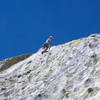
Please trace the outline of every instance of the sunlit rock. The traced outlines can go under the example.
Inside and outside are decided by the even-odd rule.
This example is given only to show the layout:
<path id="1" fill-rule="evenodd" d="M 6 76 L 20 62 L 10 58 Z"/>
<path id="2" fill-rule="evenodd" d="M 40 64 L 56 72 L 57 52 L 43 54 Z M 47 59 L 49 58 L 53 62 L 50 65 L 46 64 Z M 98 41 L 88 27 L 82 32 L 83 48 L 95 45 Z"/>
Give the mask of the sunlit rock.
<path id="1" fill-rule="evenodd" d="M 42 49 L 41 49 L 36 53 L 29 57 L 25 57 L 25 59 L 19 60 L 16 62 L 12 63 L 7 66 L 1 65 L 1 68 L 5 67 L 4 68 L 0 73 L 0 100 L 99 100 L 100 98 L 100 34 L 93 34 L 89 36 L 89 37 L 76 40 L 60 45 L 51 47 L 50 50 L 42 55 L 41 53 Z"/>

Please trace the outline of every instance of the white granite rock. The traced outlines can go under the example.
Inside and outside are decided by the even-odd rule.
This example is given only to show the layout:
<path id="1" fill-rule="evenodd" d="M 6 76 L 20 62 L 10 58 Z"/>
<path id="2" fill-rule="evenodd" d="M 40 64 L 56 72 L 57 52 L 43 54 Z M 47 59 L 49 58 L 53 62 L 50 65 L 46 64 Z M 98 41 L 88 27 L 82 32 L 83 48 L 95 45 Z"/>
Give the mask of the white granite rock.
<path id="1" fill-rule="evenodd" d="M 7 69 L 0 72 L 0 100 L 99 100 L 100 96 L 100 34 L 94 34 L 90 36 L 89 37 L 71 41 L 71 42 L 56 46 L 51 47 L 50 50 L 42 55 L 41 53 L 42 49 L 41 49 L 36 53 L 26 59 L 15 64 L 11 66 Z M 2 67 L 1 63 L 0 64 Z"/>

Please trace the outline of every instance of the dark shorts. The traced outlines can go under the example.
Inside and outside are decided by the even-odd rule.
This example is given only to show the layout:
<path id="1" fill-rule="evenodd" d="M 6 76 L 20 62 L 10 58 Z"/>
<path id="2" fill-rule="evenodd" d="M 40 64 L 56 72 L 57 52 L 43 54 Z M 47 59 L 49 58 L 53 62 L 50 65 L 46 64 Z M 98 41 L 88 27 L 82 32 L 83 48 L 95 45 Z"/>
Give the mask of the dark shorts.
<path id="1" fill-rule="evenodd" d="M 48 43 L 44 43 L 43 46 L 43 48 L 49 48 L 49 44 Z"/>

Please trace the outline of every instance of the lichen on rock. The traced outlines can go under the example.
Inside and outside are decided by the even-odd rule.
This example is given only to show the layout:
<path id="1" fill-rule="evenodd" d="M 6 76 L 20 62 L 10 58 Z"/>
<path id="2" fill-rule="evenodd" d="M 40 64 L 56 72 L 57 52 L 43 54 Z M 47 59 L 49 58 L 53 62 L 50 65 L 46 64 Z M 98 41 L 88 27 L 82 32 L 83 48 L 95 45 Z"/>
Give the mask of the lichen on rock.
<path id="1" fill-rule="evenodd" d="M 99 100 L 100 96 L 100 34 L 93 34 L 88 37 L 79 39 L 78 40 L 74 40 L 68 43 L 63 44 L 51 47 L 50 50 L 42 55 L 41 53 L 42 49 L 41 49 L 33 55 L 29 54 L 23 55 L 17 57 L 9 58 L 5 60 L 0 62 L 0 91 L 0 100 Z"/>

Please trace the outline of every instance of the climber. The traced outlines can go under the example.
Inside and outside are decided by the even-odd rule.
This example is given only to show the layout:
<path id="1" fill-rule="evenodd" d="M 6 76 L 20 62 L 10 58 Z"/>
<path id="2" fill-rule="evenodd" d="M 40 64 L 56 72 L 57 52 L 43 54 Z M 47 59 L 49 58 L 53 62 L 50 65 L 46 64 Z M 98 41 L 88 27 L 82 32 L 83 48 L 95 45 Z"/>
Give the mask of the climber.
<path id="1" fill-rule="evenodd" d="M 51 41 L 53 38 L 53 36 L 50 36 L 48 40 L 43 44 L 43 47 L 44 51 L 42 51 L 42 54 L 49 51 L 46 50 L 49 49 L 50 49 L 50 45 L 54 46 L 53 45 Z"/>

